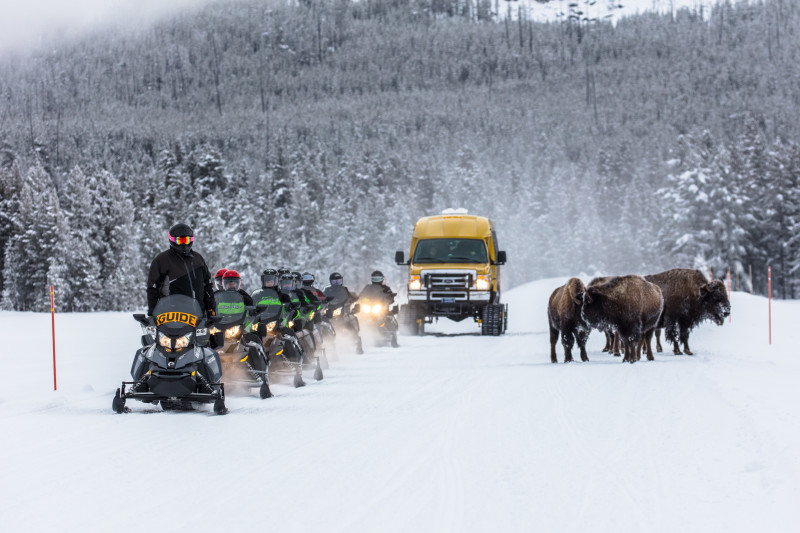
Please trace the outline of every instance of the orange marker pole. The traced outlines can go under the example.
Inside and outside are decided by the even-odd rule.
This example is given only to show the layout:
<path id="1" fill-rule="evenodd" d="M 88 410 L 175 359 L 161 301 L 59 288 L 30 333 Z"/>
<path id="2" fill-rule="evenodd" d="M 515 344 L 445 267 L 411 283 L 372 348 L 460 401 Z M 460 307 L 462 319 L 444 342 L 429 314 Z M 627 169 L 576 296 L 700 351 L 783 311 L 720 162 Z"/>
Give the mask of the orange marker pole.
<path id="1" fill-rule="evenodd" d="M 50 286 L 51 308 L 51 324 L 52 330 L 53 352 L 53 361 L 54 383 L 54 391 L 58 390 L 57 389 L 56 366 L 55 336 L 54 319 L 54 290 L 53 286 Z"/>

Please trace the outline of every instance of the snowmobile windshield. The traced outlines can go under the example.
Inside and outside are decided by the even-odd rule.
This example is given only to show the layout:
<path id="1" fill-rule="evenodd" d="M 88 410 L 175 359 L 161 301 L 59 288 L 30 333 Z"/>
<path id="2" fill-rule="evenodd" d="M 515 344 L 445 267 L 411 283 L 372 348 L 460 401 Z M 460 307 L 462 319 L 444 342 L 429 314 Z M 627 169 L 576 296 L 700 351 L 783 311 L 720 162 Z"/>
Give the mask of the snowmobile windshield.
<path id="1" fill-rule="evenodd" d="M 245 314 L 245 304 L 242 296 L 239 292 L 226 290 L 215 294 L 216 306 L 216 313 L 220 320 L 218 327 L 222 329 L 226 326 L 243 322 Z"/>
<path id="2" fill-rule="evenodd" d="M 188 296 L 179 294 L 174 294 L 165 297 L 159 300 L 155 307 L 154 312 L 157 328 L 162 331 L 170 335 L 182 334 L 188 331 L 192 331 L 197 327 L 197 323 L 203 315 L 203 313 L 197 300 Z"/>
<path id="3" fill-rule="evenodd" d="M 479 239 L 456 239 L 430 239 L 420 240 L 417 244 L 412 262 L 419 264 L 446 263 L 488 263 L 485 242 Z"/>

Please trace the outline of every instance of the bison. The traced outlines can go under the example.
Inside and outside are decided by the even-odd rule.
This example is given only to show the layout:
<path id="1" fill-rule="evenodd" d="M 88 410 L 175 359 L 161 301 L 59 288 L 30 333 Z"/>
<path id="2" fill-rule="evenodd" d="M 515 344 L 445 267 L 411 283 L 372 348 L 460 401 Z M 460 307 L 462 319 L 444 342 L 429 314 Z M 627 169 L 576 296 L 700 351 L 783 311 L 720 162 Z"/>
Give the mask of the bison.
<path id="1" fill-rule="evenodd" d="M 609 329 L 604 331 L 606 343 L 602 351 L 604 352 L 613 353 L 614 356 L 620 356 L 621 343 L 620 343 L 618 338 L 611 329 Z M 603 284 L 612 278 L 612 276 L 605 276 L 603 277 L 596 277 L 591 280 L 586 288 Z"/>
<path id="2" fill-rule="evenodd" d="M 684 352 L 688 355 L 693 355 L 688 344 L 690 330 L 703 321 L 709 319 L 720 325 L 724 324 L 724 319 L 730 315 L 731 306 L 725 286 L 721 280 L 708 281 L 701 271 L 690 269 L 672 269 L 661 273 L 645 276 L 645 279 L 659 286 L 664 298 L 664 310 L 657 327 L 665 330 L 665 340 L 673 342 L 673 352 L 677 355 L 682 354 L 678 341 L 683 344 Z M 660 331 L 656 331 L 656 349 L 661 353 Z"/>
<path id="3" fill-rule="evenodd" d="M 586 289 L 581 279 L 572 277 L 568 280 L 566 284 L 554 290 L 550 297 L 548 307 L 548 316 L 550 332 L 551 362 L 557 364 L 557 359 L 555 346 L 560 333 L 565 355 L 564 362 L 572 362 L 572 349 L 576 339 L 580 350 L 581 361 L 588 361 L 585 345 L 591 330 L 581 316 L 581 308 Z"/>
<path id="4" fill-rule="evenodd" d="M 604 283 L 588 287 L 584 296 L 581 311 L 583 318 L 590 327 L 605 331 L 612 331 L 617 334 L 624 348 L 624 361 L 632 363 L 639 360 L 643 343 L 651 338 L 663 310 L 663 297 L 658 286 L 637 275 L 629 275 L 610 278 Z M 649 343 L 645 343 L 647 347 L 647 359 L 653 361 L 653 354 L 649 347 Z"/>

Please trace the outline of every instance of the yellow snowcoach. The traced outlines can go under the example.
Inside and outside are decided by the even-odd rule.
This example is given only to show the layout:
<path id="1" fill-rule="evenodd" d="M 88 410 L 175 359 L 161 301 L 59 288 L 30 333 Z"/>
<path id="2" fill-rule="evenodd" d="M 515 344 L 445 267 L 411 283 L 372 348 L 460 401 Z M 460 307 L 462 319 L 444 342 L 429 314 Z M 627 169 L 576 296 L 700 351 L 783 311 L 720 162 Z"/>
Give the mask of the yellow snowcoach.
<path id="1" fill-rule="evenodd" d="M 485 217 L 470 215 L 463 209 L 447 209 L 440 215 L 423 217 L 415 223 L 407 262 L 402 251 L 396 251 L 395 263 L 408 266 L 408 304 L 401 305 L 398 316 L 401 329 L 408 334 L 423 335 L 425 324 L 441 317 L 459 321 L 470 317 L 480 324 L 482 335 L 500 335 L 506 331 L 508 310 L 507 305 L 500 302 L 500 266 L 506 263 L 506 253 L 498 248 L 497 236 L 492 221 Z"/>

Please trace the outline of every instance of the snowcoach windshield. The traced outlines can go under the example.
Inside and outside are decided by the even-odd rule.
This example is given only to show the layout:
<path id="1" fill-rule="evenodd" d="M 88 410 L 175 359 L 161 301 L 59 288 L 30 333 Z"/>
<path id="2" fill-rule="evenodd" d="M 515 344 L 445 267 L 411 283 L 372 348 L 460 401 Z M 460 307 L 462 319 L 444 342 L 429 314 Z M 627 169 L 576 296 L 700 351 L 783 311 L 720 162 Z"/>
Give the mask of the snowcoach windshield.
<path id="1" fill-rule="evenodd" d="M 478 239 L 456 239 L 428 239 L 419 241 L 414 252 L 413 263 L 420 264 L 445 263 L 488 263 L 485 243 Z"/>

